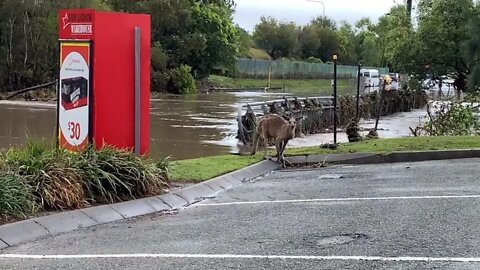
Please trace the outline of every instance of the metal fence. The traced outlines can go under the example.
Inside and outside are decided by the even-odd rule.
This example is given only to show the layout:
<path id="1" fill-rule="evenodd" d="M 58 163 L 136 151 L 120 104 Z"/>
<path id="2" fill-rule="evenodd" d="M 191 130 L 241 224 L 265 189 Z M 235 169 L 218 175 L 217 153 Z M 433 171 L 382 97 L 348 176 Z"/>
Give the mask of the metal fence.
<path id="1" fill-rule="evenodd" d="M 271 78 L 284 79 L 306 79 L 333 78 L 333 64 L 310 63 L 299 61 L 287 61 L 283 60 L 279 61 L 275 61 L 251 59 L 237 59 L 236 68 L 236 77 L 249 78 L 268 78 L 270 73 Z M 339 78 L 354 78 L 357 76 L 358 66 L 337 65 L 337 73 Z M 384 74 L 389 73 L 389 68 L 362 67 L 365 68 L 371 68 L 378 69 L 380 74 Z"/>

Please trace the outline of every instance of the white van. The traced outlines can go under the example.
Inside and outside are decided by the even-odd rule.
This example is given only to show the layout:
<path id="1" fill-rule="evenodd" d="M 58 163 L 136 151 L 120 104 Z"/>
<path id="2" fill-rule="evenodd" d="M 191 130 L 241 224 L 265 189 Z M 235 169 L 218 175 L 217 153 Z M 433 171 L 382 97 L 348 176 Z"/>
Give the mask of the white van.
<path id="1" fill-rule="evenodd" d="M 360 71 L 360 75 L 361 77 L 364 81 L 366 87 L 378 87 L 380 83 L 380 78 L 379 71 L 376 69 L 361 69 Z"/>

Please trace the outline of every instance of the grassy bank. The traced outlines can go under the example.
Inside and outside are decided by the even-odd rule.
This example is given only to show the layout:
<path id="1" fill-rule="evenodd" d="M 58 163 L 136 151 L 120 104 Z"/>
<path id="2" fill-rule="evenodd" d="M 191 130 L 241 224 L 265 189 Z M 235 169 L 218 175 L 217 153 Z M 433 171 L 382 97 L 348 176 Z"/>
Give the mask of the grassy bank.
<path id="1" fill-rule="evenodd" d="M 266 51 L 262 49 L 250 47 L 248 51 L 247 56 L 250 58 L 264 60 L 272 60 L 272 58 Z"/>
<path id="2" fill-rule="evenodd" d="M 42 144 L 29 143 L 25 149 L 11 149 L 6 152 L 0 153 L 0 222 L 14 218 L 21 219 L 33 215 L 39 211 L 64 210 L 82 208 L 94 204 L 111 203 L 159 194 L 168 186 L 168 165 L 165 159 L 157 162 L 139 158 L 130 152 L 117 150 L 107 147 L 97 151 L 92 146 L 80 154 L 69 152 Z"/>
<path id="3" fill-rule="evenodd" d="M 300 80 L 274 79 L 271 82 L 271 87 L 285 87 L 287 91 L 294 93 L 311 93 L 317 95 L 332 95 L 331 79 Z M 225 76 L 209 75 L 209 83 L 215 87 L 238 88 L 244 88 L 265 87 L 268 83 L 268 79 L 248 79 L 224 77 Z M 344 79 L 337 82 L 338 90 L 340 95 L 350 93 L 353 89 L 348 80 Z"/>
<path id="4" fill-rule="evenodd" d="M 463 149 L 480 148 L 480 137 L 476 136 L 460 136 L 458 137 L 419 137 L 388 139 L 372 140 L 355 143 L 348 143 L 342 144 L 335 150 L 329 150 L 318 147 L 292 148 L 286 150 L 286 156 L 299 155 L 329 154 L 362 152 L 367 153 L 388 153 L 398 151 L 421 151 L 432 150 Z M 253 164 L 262 159 L 263 154 L 259 153 L 255 156 L 242 156 L 230 155 L 210 157 L 172 162 L 172 166 L 171 177 L 173 181 L 189 181 L 200 182 L 247 166 Z M 275 153 L 271 151 L 270 153 L 271 157 Z"/>

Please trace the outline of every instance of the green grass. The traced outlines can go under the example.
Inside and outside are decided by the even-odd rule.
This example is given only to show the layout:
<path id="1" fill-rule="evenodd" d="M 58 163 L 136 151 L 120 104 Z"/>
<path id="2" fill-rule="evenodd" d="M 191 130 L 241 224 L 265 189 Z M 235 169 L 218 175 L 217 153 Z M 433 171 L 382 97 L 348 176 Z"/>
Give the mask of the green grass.
<path id="1" fill-rule="evenodd" d="M 248 52 L 247 55 L 249 57 L 253 59 L 270 60 L 272 60 L 272 58 L 265 50 L 251 47 Z"/>
<path id="2" fill-rule="evenodd" d="M 438 137 L 419 137 L 401 138 L 372 140 L 368 140 L 357 143 L 348 143 L 342 144 L 335 150 L 328 150 L 317 147 L 291 148 L 286 150 L 286 156 L 303 155 L 310 155 L 332 153 L 356 153 L 360 152 L 367 153 L 388 153 L 400 151 L 419 151 L 438 150 L 459 149 L 480 148 L 480 137 L 476 136 Z"/>
<path id="3" fill-rule="evenodd" d="M 331 79 L 292 80 L 282 79 L 273 79 L 271 82 L 271 87 L 285 87 L 288 92 L 294 93 L 311 93 L 317 95 L 332 95 Z M 216 87 L 239 88 L 244 88 L 265 87 L 268 83 L 268 79 L 251 79 L 233 78 L 215 75 L 209 75 L 209 83 Z M 353 88 L 345 78 L 337 81 L 338 93 L 341 95 L 350 93 Z"/>
<path id="4" fill-rule="evenodd" d="M 217 176 L 243 168 L 261 161 L 261 155 L 251 156 L 225 155 L 219 155 L 221 156 L 216 156 L 193 159 L 176 161 L 172 161 L 170 165 L 171 173 L 170 178 L 177 182 L 199 182 L 213 178 Z"/>
<path id="5" fill-rule="evenodd" d="M 335 150 L 329 150 L 318 147 L 292 148 L 287 147 L 286 156 L 301 155 L 329 154 L 350 153 L 387 153 L 399 151 L 421 151 L 432 150 L 463 149 L 480 148 L 480 137 L 476 136 L 460 136 L 456 137 L 418 137 L 389 139 L 371 140 L 354 143 L 348 143 L 342 144 Z M 259 153 L 253 157 L 249 156 L 243 156 L 229 155 L 206 157 L 197 159 L 183 160 L 172 162 L 171 173 L 171 177 L 172 181 L 201 182 L 253 164 L 262 159 L 263 154 Z M 270 151 L 269 155 L 273 156 L 274 152 Z"/>

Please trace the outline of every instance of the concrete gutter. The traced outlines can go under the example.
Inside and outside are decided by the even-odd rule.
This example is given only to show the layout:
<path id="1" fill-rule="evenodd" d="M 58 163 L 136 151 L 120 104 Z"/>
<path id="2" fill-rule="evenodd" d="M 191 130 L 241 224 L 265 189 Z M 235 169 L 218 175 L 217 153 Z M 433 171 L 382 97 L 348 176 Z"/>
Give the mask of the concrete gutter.
<path id="1" fill-rule="evenodd" d="M 78 229 L 159 212 L 169 212 L 178 210 L 208 198 L 214 197 L 218 193 L 281 168 L 278 164 L 272 161 L 263 161 L 253 165 L 180 190 L 174 191 L 163 195 L 107 205 L 104 205 L 60 213 L 21 221 L 0 226 L 0 250 L 6 248 L 45 237 L 67 232 Z M 449 159 L 474 158 L 480 157 L 480 148 L 470 150 L 451 150 L 407 152 L 397 152 L 386 154 L 355 153 L 347 154 L 317 155 L 287 157 L 288 161 L 297 166 L 304 166 L 324 163 L 331 164 L 371 164 L 401 162 L 408 162 Z"/>

